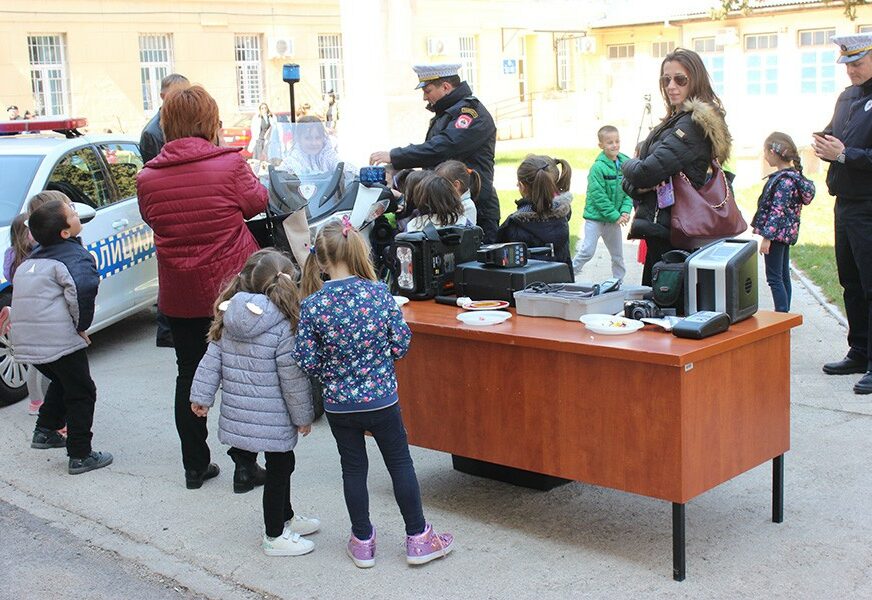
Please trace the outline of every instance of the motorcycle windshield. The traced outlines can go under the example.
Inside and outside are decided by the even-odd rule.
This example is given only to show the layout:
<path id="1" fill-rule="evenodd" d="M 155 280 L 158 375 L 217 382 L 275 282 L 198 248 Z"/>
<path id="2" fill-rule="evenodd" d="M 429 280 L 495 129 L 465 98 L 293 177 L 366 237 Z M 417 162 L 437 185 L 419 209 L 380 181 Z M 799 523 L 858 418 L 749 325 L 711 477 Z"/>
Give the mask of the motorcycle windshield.
<path id="1" fill-rule="evenodd" d="M 341 206 L 344 192 L 354 181 L 354 168 L 347 162 L 342 160 L 337 150 L 337 141 L 322 122 L 311 117 L 303 117 L 304 121 L 295 123 L 279 121 L 271 134 L 267 152 L 268 159 L 274 166 L 270 173 L 268 186 L 270 190 L 270 209 L 277 214 L 288 214 L 306 206 L 307 217 L 311 221 L 346 207 Z"/>

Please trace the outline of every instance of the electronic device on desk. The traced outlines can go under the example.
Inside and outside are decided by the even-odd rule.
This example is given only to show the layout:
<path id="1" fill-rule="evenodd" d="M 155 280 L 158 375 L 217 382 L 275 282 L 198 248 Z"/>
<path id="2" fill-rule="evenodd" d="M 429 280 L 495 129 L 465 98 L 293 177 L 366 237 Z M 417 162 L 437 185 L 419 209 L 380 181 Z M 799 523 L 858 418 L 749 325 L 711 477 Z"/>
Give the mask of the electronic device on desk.
<path id="1" fill-rule="evenodd" d="M 514 292 L 524 290 L 533 282 L 550 283 L 571 283 L 575 280 L 572 271 L 566 263 L 535 260 L 531 259 L 523 266 L 503 268 L 486 265 L 476 262 L 468 262 L 457 265 L 454 275 L 455 288 L 459 296 L 467 296 L 475 300 L 504 300 L 515 306 Z"/>
<path id="2" fill-rule="evenodd" d="M 477 261 L 487 265 L 506 268 L 511 267 L 523 266 L 527 264 L 529 257 L 529 253 L 526 243 L 522 242 L 509 242 L 504 243 L 485 245 L 478 249 L 475 258 Z"/>
<path id="3" fill-rule="evenodd" d="M 740 321 L 753 315 L 758 311 L 758 273 L 756 240 L 728 239 L 714 242 L 694 252 L 686 259 L 685 292 L 687 313 L 692 314 L 701 311 L 712 311 L 726 313 L 733 323 Z"/>
<path id="4" fill-rule="evenodd" d="M 675 316 L 676 312 L 675 309 L 666 309 L 662 308 L 650 299 L 644 298 L 642 299 L 628 300 L 624 302 L 624 316 L 629 319 L 638 320 L 645 318 L 661 318 L 667 316 Z"/>
<path id="5" fill-rule="evenodd" d="M 469 227 L 449 226 L 438 228 L 428 225 L 422 231 L 397 234 L 390 251 L 397 267 L 397 285 L 399 294 L 414 299 L 429 299 L 438 295 L 449 294 L 454 290 L 455 272 L 457 264 L 473 260 L 482 240 L 483 232 L 480 227 Z"/>
<path id="6" fill-rule="evenodd" d="M 696 339 L 701 339 L 724 332 L 730 327 L 731 321 L 730 316 L 723 312 L 707 311 L 699 311 L 679 321 L 672 326 L 672 334 L 678 337 Z"/>

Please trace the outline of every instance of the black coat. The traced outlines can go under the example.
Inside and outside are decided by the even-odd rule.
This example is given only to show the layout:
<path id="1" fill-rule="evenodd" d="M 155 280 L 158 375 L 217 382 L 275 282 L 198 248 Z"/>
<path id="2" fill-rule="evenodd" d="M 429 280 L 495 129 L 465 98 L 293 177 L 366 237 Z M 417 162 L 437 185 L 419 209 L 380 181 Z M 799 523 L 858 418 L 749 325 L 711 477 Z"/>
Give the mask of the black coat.
<path id="1" fill-rule="evenodd" d="M 572 259 L 569 248 L 569 227 L 568 222 L 571 216 L 571 205 L 572 195 L 567 192 L 556 197 L 553 202 L 551 210 L 543 214 L 539 214 L 527 209 L 531 208 L 531 202 L 522 199 L 517 201 L 519 210 L 509 215 L 500 227 L 497 236 L 497 242 L 525 242 L 528 247 L 539 247 L 551 244 L 554 249 L 554 257 L 544 259 L 556 262 L 563 262 L 572 267 Z"/>
<path id="2" fill-rule="evenodd" d="M 656 193 L 653 189 L 642 193 L 637 190 L 651 188 L 682 171 L 696 188 L 701 187 L 706 181 L 712 158 L 723 162 L 729 155 L 730 139 L 723 116 L 713 106 L 693 99 L 685 103 L 681 110 L 658 125 L 640 146 L 639 157 L 628 161 L 622 166 L 624 190 L 633 198 L 636 209 L 628 238 L 661 238 L 669 241 L 671 208 L 658 209 Z"/>
<path id="3" fill-rule="evenodd" d="M 488 231 L 494 235 L 500 216 L 499 200 L 493 188 L 496 127 L 490 114 L 480 101 L 473 95 L 467 83 L 463 82 L 460 86 L 439 100 L 432 109 L 435 113 L 430 122 L 424 143 L 395 148 L 390 151 L 392 165 L 398 169 L 421 167 L 432 168 L 449 159 L 459 160 L 479 173 L 482 185 L 480 193 L 476 201 L 479 225 L 484 229 L 487 238 Z"/>
<path id="4" fill-rule="evenodd" d="M 157 156 L 165 143 L 164 135 L 160 127 L 160 112 L 159 109 L 148 123 L 141 134 L 140 143 L 140 150 L 142 158 L 144 164 Z"/>
<path id="5" fill-rule="evenodd" d="M 842 141 L 845 147 L 845 163 L 831 162 L 827 174 L 827 183 L 830 194 L 843 199 L 862 200 L 872 199 L 872 79 L 861 85 L 848 87 L 842 92 L 837 101 L 833 117 L 825 132 Z"/>

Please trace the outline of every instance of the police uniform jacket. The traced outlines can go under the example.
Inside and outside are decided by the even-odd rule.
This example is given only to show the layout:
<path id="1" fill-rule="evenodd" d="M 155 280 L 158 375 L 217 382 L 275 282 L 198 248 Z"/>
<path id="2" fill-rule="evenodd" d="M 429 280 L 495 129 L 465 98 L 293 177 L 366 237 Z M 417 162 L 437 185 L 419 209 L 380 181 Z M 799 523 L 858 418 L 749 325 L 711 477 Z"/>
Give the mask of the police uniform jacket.
<path id="1" fill-rule="evenodd" d="M 435 114 L 430 123 L 425 142 L 391 150 L 391 164 L 398 169 L 420 167 L 432 168 L 449 159 L 459 160 L 478 172 L 481 178 L 481 190 L 477 199 L 478 215 L 498 223 L 500 214 L 498 199 L 493 187 L 496 126 L 490 114 L 480 101 L 473 95 L 467 83 L 463 83 L 437 102 L 432 108 Z"/>
<path id="2" fill-rule="evenodd" d="M 827 176 L 827 184 L 831 195 L 845 200 L 872 200 L 872 79 L 861 85 L 847 87 L 838 98 L 833 117 L 824 132 L 841 140 L 844 144 L 845 163 L 831 162 Z"/>

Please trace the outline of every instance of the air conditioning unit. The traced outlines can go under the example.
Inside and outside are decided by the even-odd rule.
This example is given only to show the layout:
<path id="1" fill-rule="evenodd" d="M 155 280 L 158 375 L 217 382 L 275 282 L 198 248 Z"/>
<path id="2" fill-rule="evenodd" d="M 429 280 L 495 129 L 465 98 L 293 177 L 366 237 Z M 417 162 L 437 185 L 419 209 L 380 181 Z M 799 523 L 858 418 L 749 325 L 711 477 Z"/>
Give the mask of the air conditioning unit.
<path id="1" fill-rule="evenodd" d="M 596 38 L 587 36 L 576 38 L 576 48 L 578 53 L 585 54 L 594 54 L 596 51 Z"/>
<path id="2" fill-rule="evenodd" d="M 268 58 L 285 58 L 294 56 L 295 51 L 293 38 L 281 37 L 275 37 L 268 40 Z"/>
<path id="3" fill-rule="evenodd" d="M 427 38 L 427 52 L 429 56 L 433 56 L 442 55 L 446 54 L 446 50 L 447 44 L 444 38 L 436 38 L 430 37 L 432 38 Z"/>

